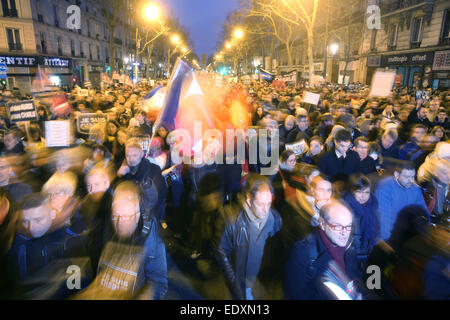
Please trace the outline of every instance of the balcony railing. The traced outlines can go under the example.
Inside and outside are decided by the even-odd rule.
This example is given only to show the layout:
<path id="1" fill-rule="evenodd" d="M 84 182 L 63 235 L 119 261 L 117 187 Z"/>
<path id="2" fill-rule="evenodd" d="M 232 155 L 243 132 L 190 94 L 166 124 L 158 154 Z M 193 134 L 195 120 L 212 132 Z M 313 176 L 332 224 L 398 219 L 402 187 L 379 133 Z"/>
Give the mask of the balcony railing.
<path id="1" fill-rule="evenodd" d="M 4 14 L 4 17 L 18 17 L 18 13 L 17 9 L 5 9 L 3 10 Z"/>
<path id="2" fill-rule="evenodd" d="M 21 43 L 9 43 L 9 50 L 10 52 L 15 51 L 23 51 L 23 47 Z"/>
<path id="3" fill-rule="evenodd" d="M 384 14 L 399 10 L 408 8 L 422 3 L 426 3 L 426 0 L 393 0 L 395 1 L 389 0 L 382 0 L 380 4 L 380 8 L 382 13 Z"/>

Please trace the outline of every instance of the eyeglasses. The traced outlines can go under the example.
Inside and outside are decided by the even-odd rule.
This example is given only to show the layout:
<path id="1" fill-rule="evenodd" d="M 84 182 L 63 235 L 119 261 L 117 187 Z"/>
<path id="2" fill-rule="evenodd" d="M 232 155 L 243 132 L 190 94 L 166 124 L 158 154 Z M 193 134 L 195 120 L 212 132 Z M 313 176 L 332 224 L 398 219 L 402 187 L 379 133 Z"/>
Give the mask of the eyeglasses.
<path id="1" fill-rule="evenodd" d="M 352 225 L 344 226 L 340 225 L 336 225 L 329 222 L 325 220 L 326 224 L 334 231 L 336 231 L 340 232 L 344 230 L 348 232 L 352 231 Z"/>
<path id="2" fill-rule="evenodd" d="M 112 215 L 112 221 L 118 221 L 120 218 L 120 221 L 128 222 L 132 220 L 139 212 L 137 212 L 132 215 Z"/>

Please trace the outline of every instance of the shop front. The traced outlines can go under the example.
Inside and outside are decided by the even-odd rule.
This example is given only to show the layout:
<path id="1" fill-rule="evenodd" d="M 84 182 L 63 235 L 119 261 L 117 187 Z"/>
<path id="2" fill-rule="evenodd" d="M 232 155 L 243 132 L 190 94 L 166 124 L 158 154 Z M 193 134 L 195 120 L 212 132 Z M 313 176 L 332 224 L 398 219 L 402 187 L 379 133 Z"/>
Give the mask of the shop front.
<path id="1" fill-rule="evenodd" d="M 434 52 L 422 52 L 418 53 L 412 53 L 391 55 L 381 56 L 381 67 L 387 70 L 394 70 L 397 74 L 399 79 L 401 79 L 400 84 L 401 87 L 406 87 L 410 88 L 415 87 L 430 87 L 431 81 L 431 71 L 433 63 Z"/>
<path id="2" fill-rule="evenodd" d="M 448 90 L 450 87 L 450 49 L 445 51 L 436 51 L 435 53 L 432 70 L 432 74 L 431 87 L 434 89 Z"/>
<path id="3" fill-rule="evenodd" d="M 72 79 L 72 64 L 71 59 L 58 57 L 44 56 L 6 55 L 0 55 L 0 65 L 4 65 L 7 73 L 7 83 L 6 87 L 8 90 L 12 90 L 17 87 L 21 94 L 30 94 L 32 91 L 32 82 L 38 71 L 38 66 L 47 76 L 52 85 L 62 87 L 70 86 Z"/>

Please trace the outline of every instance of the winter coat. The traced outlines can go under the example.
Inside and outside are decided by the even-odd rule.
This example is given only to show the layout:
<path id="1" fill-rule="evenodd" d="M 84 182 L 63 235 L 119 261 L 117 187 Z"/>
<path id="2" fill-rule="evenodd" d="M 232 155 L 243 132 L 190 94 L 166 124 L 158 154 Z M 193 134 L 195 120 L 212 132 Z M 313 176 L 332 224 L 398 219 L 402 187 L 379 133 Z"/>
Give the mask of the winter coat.
<path id="1" fill-rule="evenodd" d="M 226 224 L 219 246 L 217 254 L 218 261 L 225 273 L 229 283 L 232 288 L 232 293 L 234 297 L 241 300 L 245 299 L 247 272 L 247 264 L 259 262 L 248 261 L 250 240 L 249 235 L 250 222 L 243 209 L 238 216 L 234 218 Z M 276 233 L 280 231 L 282 225 L 282 221 L 280 215 L 276 211 L 271 209 L 269 214 L 274 218 L 273 227 L 269 230 L 263 230 L 261 235 L 266 238 L 266 242 L 270 238 L 274 237 Z M 267 227 L 267 222 L 265 227 Z"/>
<path id="2" fill-rule="evenodd" d="M 367 258 L 367 257 L 379 238 L 380 231 L 380 227 L 378 213 L 378 202 L 375 196 L 371 195 L 368 201 L 363 205 L 358 202 L 351 193 L 347 193 L 343 198 L 346 203 L 350 206 L 354 215 L 354 220 L 355 222 L 353 234 L 353 238 L 355 242 L 356 251 L 358 256 L 363 259 Z"/>
<path id="3" fill-rule="evenodd" d="M 420 205 L 428 211 L 421 189 L 416 184 L 407 189 L 400 185 L 394 177 L 389 177 L 380 181 L 375 190 L 375 196 L 379 203 L 381 239 L 388 240 L 391 234 L 391 231 L 397 218 L 399 212 L 405 207 L 409 205 Z"/>
<path id="4" fill-rule="evenodd" d="M 313 231 L 308 237 L 295 243 L 290 255 L 290 257 L 286 264 L 286 273 L 284 285 L 285 297 L 290 300 L 327 300 L 331 298 L 324 289 L 321 280 L 328 268 L 330 262 L 332 258 L 325 245 L 319 235 L 318 231 Z M 352 242 L 347 247 L 344 255 L 345 263 L 345 273 L 350 280 L 354 280 L 361 282 L 362 273 L 357 261 L 356 251 Z"/>

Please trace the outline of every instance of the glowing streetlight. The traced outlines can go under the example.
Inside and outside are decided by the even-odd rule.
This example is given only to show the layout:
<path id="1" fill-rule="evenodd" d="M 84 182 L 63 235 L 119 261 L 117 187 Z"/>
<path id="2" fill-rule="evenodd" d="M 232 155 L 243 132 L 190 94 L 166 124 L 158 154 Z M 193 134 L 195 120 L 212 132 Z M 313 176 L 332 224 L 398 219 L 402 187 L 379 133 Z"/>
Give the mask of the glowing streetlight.
<path id="1" fill-rule="evenodd" d="M 225 46 L 227 50 L 228 49 L 231 49 L 232 46 L 230 42 L 227 42 Z"/>
<path id="2" fill-rule="evenodd" d="M 173 35 L 171 38 L 172 43 L 177 44 L 181 43 L 180 42 L 180 37 L 177 35 Z"/>
<path id="3" fill-rule="evenodd" d="M 237 28 L 234 33 L 234 37 L 237 39 L 242 39 L 244 35 L 244 31 L 240 28 Z"/>
<path id="4" fill-rule="evenodd" d="M 339 45 L 337 44 L 332 44 L 330 47 L 330 48 L 332 55 L 335 55 L 339 48 Z"/>
<path id="5" fill-rule="evenodd" d="M 149 21 L 153 21 L 158 19 L 160 15 L 160 9 L 155 5 L 152 4 L 147 6 L 144 9 L 144 14 L 145 18 L 149 20 Z"/>

